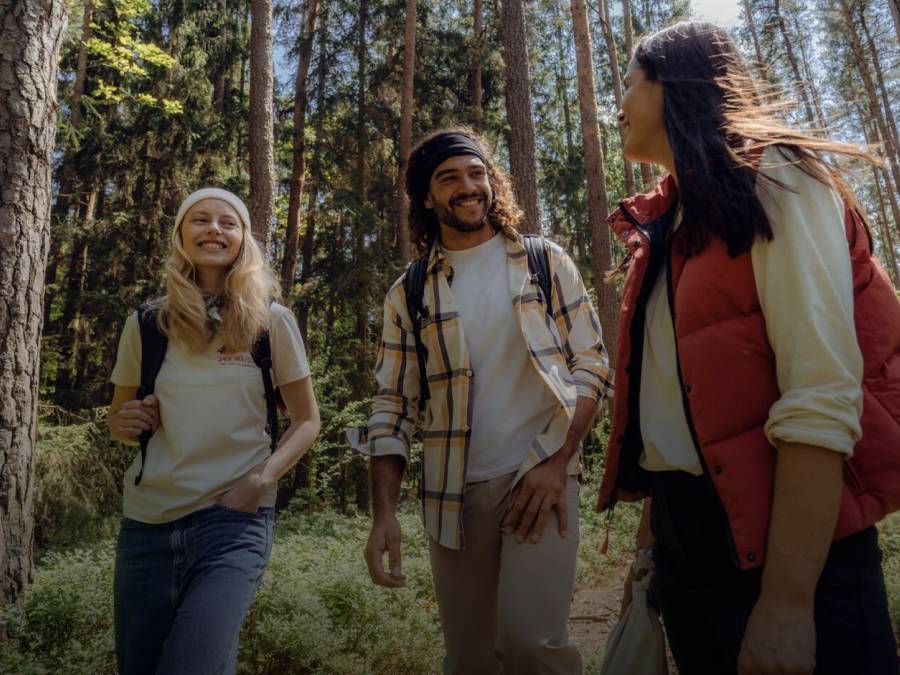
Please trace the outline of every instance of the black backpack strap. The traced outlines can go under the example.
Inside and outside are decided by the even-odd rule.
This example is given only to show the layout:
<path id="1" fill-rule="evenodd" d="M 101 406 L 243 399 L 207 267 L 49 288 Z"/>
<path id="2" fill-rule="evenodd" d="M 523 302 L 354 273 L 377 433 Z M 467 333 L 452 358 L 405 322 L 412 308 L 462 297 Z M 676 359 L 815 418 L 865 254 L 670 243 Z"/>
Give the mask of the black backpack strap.
<path id="1" fill-rule="evenodd" d="M 421 340 L 421 322 L 426 313 L 423 303 L 424 290 L 428 259 L 428 253 L 410 264 L 403 282 L 407 308 L 412 324 L 420 376 L 419 411 L 423 410 L 430 395 L 426 371 L 427 352 Z"/>
<path id="2" fill-rule="evenodd" d="M 155 383 L 166 353 L 168 343 L 168 339 L 160 330 L 157 323 L 156 309 L 148 303 L 141 305 L 138 309 L 138 318 L 141 342 L 141 353 L 140 384 L 137 394 L 138 401 L 154 393 Z M 144 430 L 139 436 L 139 440 L 141 456 L 141 465 L 134 482 L 136 487 L 140 484 L 145 463 L 148 443 L 153 434 L 151 430 Z"/>
<path id="3" fill-rule="evenodd" d="M 255 363 L 261 370 L 265 394 L 267 413 L 267 430 L 270 436 L 270 448 L 273 453 L 276 448 L 278 435 L 278 421 L 277 412 L 279 393 L 274 386 L 271 375 L 272 364 L 271 353 L 271 346 L 268 332 L 264 331 L 259 335 L 251 349 L 251 355 Z"/>
<path id="4" fill-rule="evenodd" d="M 546 306 L 546 312 L 552 319 L 552 278 L 550 272 L 548 246 L 546 240 L 540 235 L 525 234 L 522 239 L 527 253 L 529 271 L 543 293 Z"/>

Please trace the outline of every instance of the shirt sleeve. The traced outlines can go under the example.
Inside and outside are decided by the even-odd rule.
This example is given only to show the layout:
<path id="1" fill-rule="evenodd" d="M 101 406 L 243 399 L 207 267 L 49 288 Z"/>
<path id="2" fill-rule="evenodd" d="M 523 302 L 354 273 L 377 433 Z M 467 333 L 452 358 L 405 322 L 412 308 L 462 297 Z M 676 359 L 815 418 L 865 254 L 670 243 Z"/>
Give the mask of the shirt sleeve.
<path id="1" fill-rule="evenodd" d="M 272 306 L 278 308 L 273 313 L 271 336 L 272 365 L 274 384 L 280 386 L 306 378 L 310 373 L 310 368 L 302 337 L 294 316 L 292 312 L 286 308 L 278 306 Z"/>
<path id="2" fill-rule="evenodd" d="M 390 289 L 385 299 L 382 338 L 377 358 L 375 373 L 378 391 L 373 400 L 367 427 L 354 439 L 353 435 L 348 435 L 354 448 L 372 456 L 399 455 L 408 461 L 412 435 L 417 417 L 421 385 L 414 337 L 403 294 L 402 277 Z"/>
<path id="3" fill-rule="evenodd" d="M 854 445 L 861 436 L 862 391 L 861 386 L 863 363 L 855 332 L 852 272 L 844 225 L 844 205 L 835 190 L 812 177 L 776 154 L 763 172 L 784 184 L 787 189 L 761 179 L 758 192 L 775 235 L 772 241 L 757 240 L 750 251 L 754 274 L 769 340 L 775 355 L 780 398 L 771 408 L 765 428 L 766 437 L 775 446 L 779 440 L 823 447 L 852 456 Z"/>
<path id="4" fill-rule="evenodd" d="M 562 339 L 566 360 L 575 382 L 578 396 L 601 401 L 613 393 L 612 374 L 610 370 L 607 352 L 603 343 L 601 326 L 574 261 L 556 246 L 551 245 L 551 254 L 554 297 L 552 303 L 554 317 Z"/>
<path id="5" fill-rule="evenodd" d="M 119 341 L 116 361 L 110 379 L 113 384 L 123 387 L 140 387 L 141 347 L 141 341 L 137 313 L 135 312 L 126 319 Z"/>

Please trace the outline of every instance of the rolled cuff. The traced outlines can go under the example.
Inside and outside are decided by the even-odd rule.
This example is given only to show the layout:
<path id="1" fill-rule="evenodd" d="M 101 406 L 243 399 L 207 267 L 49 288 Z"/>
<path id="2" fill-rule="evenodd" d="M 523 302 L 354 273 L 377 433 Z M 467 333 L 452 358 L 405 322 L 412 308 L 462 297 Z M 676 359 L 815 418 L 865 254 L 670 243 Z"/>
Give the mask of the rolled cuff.
<path id="1" fill-rule="evenodd" d="M 846 421 L 806 411 L 805 414 L 800 413 L 776 416 L 770 415 L 765 427 L 765 433 L 770 443 L 777 448 L 779 441 L 804 444 L 829 449 L 843 454 L 848 458 L 852 457 L 855 445 L 861 436 L 861 429 L 858 423 L 850 424 Z"/>
<path id="2" fill-rule="evenodd" d="M 374 438 L 369 441 L 370 456 L 377 456 L 398 455 L 403 457 L 405 461 L 409 460 L 409 454 L 408 447 L 404 441 L 395 436 L 383 436 Z"/>

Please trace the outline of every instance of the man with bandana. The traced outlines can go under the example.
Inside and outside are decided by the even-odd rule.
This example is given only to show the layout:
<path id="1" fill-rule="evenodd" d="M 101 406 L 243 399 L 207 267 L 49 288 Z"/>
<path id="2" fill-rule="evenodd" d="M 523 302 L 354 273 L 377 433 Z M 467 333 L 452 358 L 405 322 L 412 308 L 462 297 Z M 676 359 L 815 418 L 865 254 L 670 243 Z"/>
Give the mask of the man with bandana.
<path id="1" fill-rule="evenodd" d="M 350 434 L 353 447 L 371 457 L 373 524 L 364 556 L 374 583 L 389 587 L 403 587 L 400 524 L 394 515 L 420 405 L 424 415 L 420 497 L 446 650 L 444 673 L 581 673 L 581 657 L 566 633 L 579 537 L 578 498 L 579 444 L 591 426 L 600 402 L 612 392 L 611 376 L 597 318 L 575 264 L 556 244 L 545 242 L 552 292 L 548 299 L 529 269 L 527 253 L 516 227 L 521 218 L 507 178 L 491 159 L 478 135 L 466 128 L 433 132 L 411 152 L 406 179 L 412 240 L 426 258 L 419 324 L 428 387 L 423 387 L 412 319 L 408 308 L 403 274 L 391 287 L 385 300 L 383 335 L 376 368 L 378 388 L 367 426 Z"/>

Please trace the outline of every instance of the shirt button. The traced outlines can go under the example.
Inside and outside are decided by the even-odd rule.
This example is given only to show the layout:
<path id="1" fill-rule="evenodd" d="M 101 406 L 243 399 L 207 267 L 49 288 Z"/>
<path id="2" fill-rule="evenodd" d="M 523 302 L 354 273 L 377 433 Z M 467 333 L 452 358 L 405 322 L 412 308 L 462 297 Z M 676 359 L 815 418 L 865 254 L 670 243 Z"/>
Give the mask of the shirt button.
<path id="1" fill-rule="evenodd" d="M 461 428 L 461 429 L 463 432 L 467 432 L 471 429 L 470 428 L 469 426 L 464 424 Z"/>
<path id="2" fill-rule="evenodd" d="M 465 375 L 470 378 L 474 376 L 474 371 L 471 369 L 467 369 Z"/>
<path id="3" fill-rule="evenodd" d="M 688 384 L 689 385 L 685 385 L 685 390 L 687 394 L 691 394 L 692 390 L 692 386 Z"/>
<path id="4" fill-rule="evenodd" d="M 713 469 L 713 470 L 716 475 L 720 475 L 722 472 L 723 471 L 721 466 L 717 465 L 715 465 Z"/>
<path id="5" fill-rule="evenodd" d="M 750 552 L 752 553 L 748 553 L 746 557 L 748 561 L 752 563 L 756 560 L 756 556 L 755 553 Z"/>

